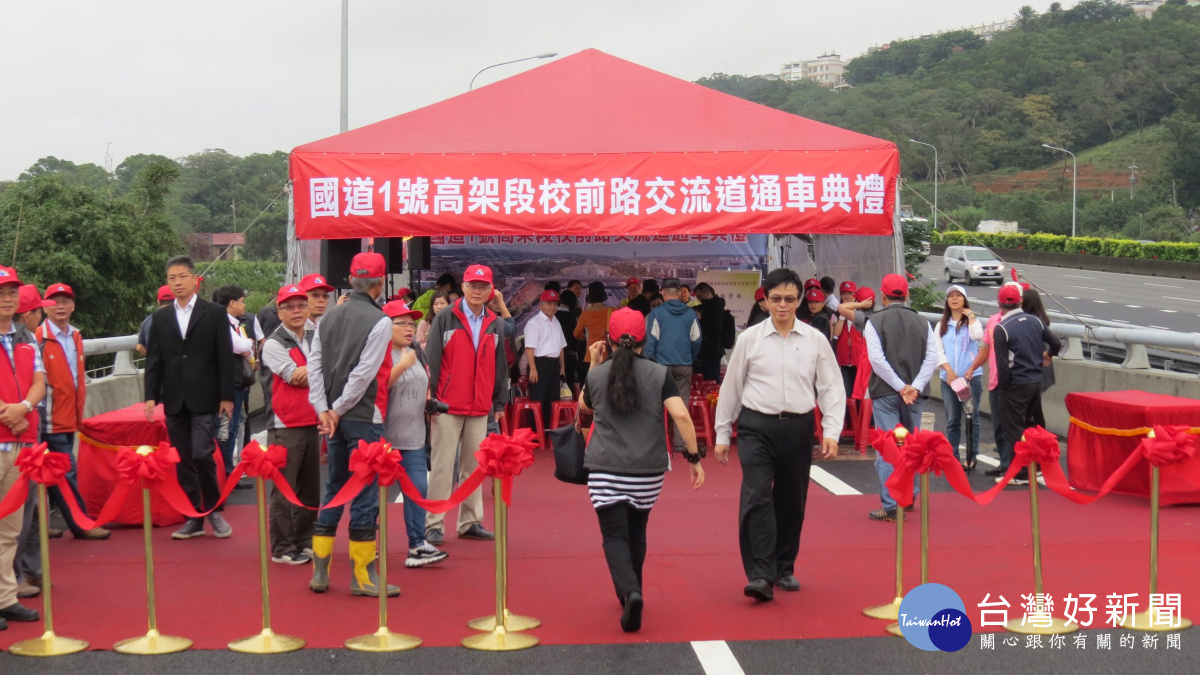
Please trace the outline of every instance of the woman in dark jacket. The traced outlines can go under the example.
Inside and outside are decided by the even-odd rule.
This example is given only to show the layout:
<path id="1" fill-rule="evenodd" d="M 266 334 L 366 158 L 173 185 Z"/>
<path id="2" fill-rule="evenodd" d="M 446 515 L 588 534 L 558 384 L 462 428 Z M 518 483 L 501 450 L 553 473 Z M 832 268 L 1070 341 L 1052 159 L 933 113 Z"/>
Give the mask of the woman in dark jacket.
<path id="1" fill-rule="evenodd" d="M 600 524 L 605 554 L 617 595 L 623 607 L 621 626 L 627 632 L 639 631 L 642 611 L 642 569 L 646 553 L 646 530 L 649 514 L 662 488 L 665 472 L 671 467 L 662 415 L 664 408 L 674 421 L 684 441 L 694 490 L 705 482 L 693 422 L 666 368 L 640 356 L 646 337 L 645 317 L 635 309 L 623 308 L 611 316 L 608 333 L 612 356 L 606 360 L 606 343 L 597 341 L 590 349 L 591 367 L 580 403 L 581 413 L 594 412 L 593 433 L 585 451 L 585 465 L 589 470 L 588 490 Z"/>

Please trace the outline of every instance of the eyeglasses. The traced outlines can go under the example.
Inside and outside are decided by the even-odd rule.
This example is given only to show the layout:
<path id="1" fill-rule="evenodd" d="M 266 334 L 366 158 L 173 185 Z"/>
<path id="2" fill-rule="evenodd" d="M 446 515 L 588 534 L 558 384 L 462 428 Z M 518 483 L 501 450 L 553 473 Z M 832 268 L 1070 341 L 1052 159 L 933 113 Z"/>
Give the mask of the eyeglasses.
<path id="1" fill-rule="evenodd" d="M 463 287 L 468 291 L 480 293 L 491 291 L 491 285 L 483 282 L 467 282 Z"/>
<path id="2" fill-rule="evenodd" d="M 402 320 L 400 321 L 393 321 L 393 325 L 398 327 L 407 328 L 416 328 L 416 323 L 412 321 Z"/>
<path id="3" fill-rule="evenodd" d="M 292 304 L 288 304 L 279 306 L 279 311 L 291 312 L 302 311 L 307 310 L 307 303 L 296 303 Z"/>
<path id="4" fill-rule="evenodd" d="M 796 304 L 799 300 L 798 296 L 790 295 L 787 296 L 771 295 L 766 299 L 773 304 L 782 304 L 791 305 Z"/>

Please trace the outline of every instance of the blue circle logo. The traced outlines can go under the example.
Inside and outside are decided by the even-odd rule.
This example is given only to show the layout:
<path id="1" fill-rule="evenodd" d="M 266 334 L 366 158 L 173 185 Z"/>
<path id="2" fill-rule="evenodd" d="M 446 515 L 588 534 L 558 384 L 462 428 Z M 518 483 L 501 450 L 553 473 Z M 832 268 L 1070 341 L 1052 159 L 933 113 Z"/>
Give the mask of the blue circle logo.
<path id="1" fill-rule="evenodd" d="M 969 642 L 972 634 L 972 624 L 967 616 L 964 603 L 955 591 L 942 584 L 928 583 L 912 589 L 902 600 L 899 610 L 899 624 L 903 635 L 910 644 L 922 650 L 952 652 L 960 650 Z"/>

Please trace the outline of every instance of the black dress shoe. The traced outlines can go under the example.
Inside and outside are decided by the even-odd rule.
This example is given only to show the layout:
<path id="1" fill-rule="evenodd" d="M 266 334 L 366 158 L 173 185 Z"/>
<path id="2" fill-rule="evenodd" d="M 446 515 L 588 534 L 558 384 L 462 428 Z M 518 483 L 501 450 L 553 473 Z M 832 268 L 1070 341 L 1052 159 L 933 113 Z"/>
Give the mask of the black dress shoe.
<path id="1" fill-rule="evenodd" d="M 801 585 L 797 578 L 793 574 L 788 574 L 778 579 L 775 584 L 780 590 L 787 591 L 798 591 L 801 589 Z"/>
<path id="2" fill-rule="evenodd" d="M 487 540 L 494 540 L 495 534 L 487 530 L 480 523 L 474 523 L 466 530 L 457 536 L 464 539 Z"/>
<path id="3" fill-rule="evenodd" d="M 764 579 L 755 579 L 746 586 L 744 590 L 745 595 L 760 601 L 768 601 L 773 600 L 773 590 L 770 583 Z"/>
<path id="4" fill-rule="evenodd" d="M 997 468 L 993 468 L 987 470 L 984 472 L 985 476 L 994 477 L 1001 476 L 1004 472 Z"/>
<path id="5" fill-rule="evenodd" d="M 624 600 L 624 608 L 621 620 L 621 626 L 624 632 L 635 632 L 639 630 L 641 625 L 643 604 L 643 599 L 640 591 L 631 591 Z"/>
<path id="6" fill-rule="evenodd" d="M 17 602 L 7 607 L 0 609 L 0 618 L 8 621 L 33 622 L 39 620 L 39 613 L 35 610 L 25 607 Z"/>

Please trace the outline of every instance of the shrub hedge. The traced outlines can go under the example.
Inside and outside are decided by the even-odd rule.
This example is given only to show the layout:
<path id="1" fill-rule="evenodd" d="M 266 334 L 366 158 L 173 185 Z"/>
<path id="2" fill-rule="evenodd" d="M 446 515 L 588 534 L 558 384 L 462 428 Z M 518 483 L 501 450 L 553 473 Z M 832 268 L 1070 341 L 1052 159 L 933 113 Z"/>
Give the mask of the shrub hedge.
<path id="1" fill-rule="evenodd" d="M 1184 243 L 1168 242 L 1144 244 L 1134 240 L 1110 239 L 1091 237 L 1072 237 L 1048 234 L 998 234 L 956 231 L 933 234 L 933 243 L 948 245 L 982 245 L 998 249 L 1012 249 L 1138 259 L 1149 259 L 1176 262 L 1200 262 L 1200 243 Z"/>

